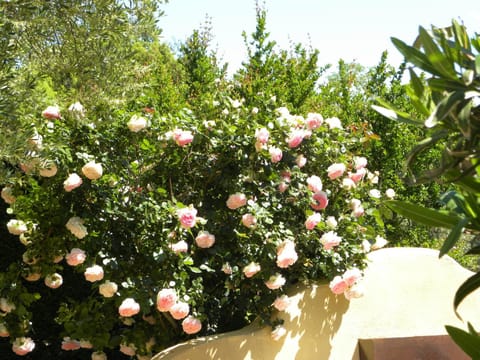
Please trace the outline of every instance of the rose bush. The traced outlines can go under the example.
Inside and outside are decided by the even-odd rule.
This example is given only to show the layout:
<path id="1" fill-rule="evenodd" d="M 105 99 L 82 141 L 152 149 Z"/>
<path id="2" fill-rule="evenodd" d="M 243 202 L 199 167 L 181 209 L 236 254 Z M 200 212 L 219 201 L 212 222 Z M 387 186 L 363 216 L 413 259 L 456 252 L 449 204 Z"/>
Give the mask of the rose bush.
<path id="1" fill-rule="evenodd" d="M 36 323 L 31 321 L 42 292 L 59 297 L 56 321 L 63 329 L 56 346 L 68 350 L 91 348 L 91 359 L 104 359 L 112 348 L 130 356 L 142 358 L 189 337 L 226 331 L 243 326 L 256 318 L 275 327 L 272 338 L 279 339 L 284 333 L 272 312 L 285 310 L 289 300 L 284 291 L 294 283 L 331 280 L 332 292 L 351 298 L 362 296 L 361 275 L 367 253 L 384 233 L 378 206 L 382 200 L 378 175 L 363 156 L 361 140 L 336 118 L 324 120 L 320 114 L 293 115 L 270 99 L 265 100 L 264 109 L 250 109 L 224 95 L 215 100 L 216 114 L 209 119 L 197 119 L 188 109 L 175 114 L 136 111 L 120 106 L 111 109 L 111 121 L 96 117 L 96 112 L 80 105 L 51 108 L 35 115 L 35 131 L 42 139 L 42 146 L 32 155 L 30 142 L 25 145 L 25 164 L 29 164 L 28 171 L 19 164 L 10 164 L 14 170 L 1 192 L 11 219 L 4 225 L 24 246 L 24 256 L 12 259 L 0 281 L 3 317 L 1 322 L 2 336 L 10 336 L 16 353 L 34 351 Z M 57 171 L 50 177 L 41 177 L 42 163 Z M 39 289 L 40 278 L 50 289 Z"/>

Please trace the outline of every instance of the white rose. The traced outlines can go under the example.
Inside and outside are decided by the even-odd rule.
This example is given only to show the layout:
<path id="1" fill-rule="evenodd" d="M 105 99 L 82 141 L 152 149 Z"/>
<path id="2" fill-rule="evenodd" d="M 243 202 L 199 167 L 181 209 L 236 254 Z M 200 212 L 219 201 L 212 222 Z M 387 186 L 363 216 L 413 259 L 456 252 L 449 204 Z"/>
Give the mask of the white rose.
<path id="1" fill-rule="evenodd" d="M 82 167 L 82 172 L 87 178 L 91 180 L 95 180 L 101 177 L 103 173 L 103 169 L 101 164 L 99 163 L 95 163 L 95 161 L 90 161 Z"/>
<path id="2" fill-rule="evenodd" d="M 7 224 L 7 228 L 10 233 L 14 235 L 20 235 L 24 233 L 29 230 L 28 229 L 26 224 L 24 221 L 15 219 L 10 219 Z"/>
<path id="3" fill-rule="evenodd" d="M 71 217 L 66 224 L 66 228 L 76 237 L 79 239 L 83 239 L 88 233 L 86 228 L 83 224 L 84 220 L 78 217 Z"/>
<path id="4" fill-rule="evenodd" d="M 128 122 L 127 125 L 131 132 L 138 132 L 142 130 L 147 127 L 147 120 L 143 117 L 135 115 L 134 114 Z"/>
<path id="5" fill-rule="evenodd" d="M 53 163 L 47 165 L 49 166 L 44 168 L 39 169 L 39 172 L 40 176 L 45 177 L 51 177 L 55 176 L 58 170 L 57 166 Z"/>
<path id="6" fill-rule="evenodd" d="M 116 283 L 115 282 L 111 282 L 107 280 L 102 284 L 99 287 L 99 293 L 103 296 L 107 298 L 113 297 L 117 291 L 118 289 L 118 287 Z"/>

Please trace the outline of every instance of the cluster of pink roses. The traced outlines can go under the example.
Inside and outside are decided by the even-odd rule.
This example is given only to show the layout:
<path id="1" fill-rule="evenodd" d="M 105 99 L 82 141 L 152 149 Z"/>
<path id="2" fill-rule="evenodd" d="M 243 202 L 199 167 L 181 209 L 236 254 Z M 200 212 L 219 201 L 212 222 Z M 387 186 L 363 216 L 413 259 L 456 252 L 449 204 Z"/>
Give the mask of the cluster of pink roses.
<path id="1" fill-rule="evenodd" d="M 349 300 L 353 298 L 358 298 L 364 295 L 364 290 L 362 284 L 361 285 L 362 274 L 360 270 L 356 268 L 352 268 L 344 272 L 342 276 L 338 275 L 330 282 L 329 286 L 332 292 L 337 295 L 342 294 Z"/>

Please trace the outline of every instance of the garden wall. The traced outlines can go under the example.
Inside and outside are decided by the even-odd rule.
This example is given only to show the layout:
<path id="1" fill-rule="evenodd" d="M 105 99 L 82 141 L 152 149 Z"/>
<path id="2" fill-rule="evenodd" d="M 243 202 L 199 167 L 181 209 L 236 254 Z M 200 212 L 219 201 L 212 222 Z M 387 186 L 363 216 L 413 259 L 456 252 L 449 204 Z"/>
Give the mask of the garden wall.
<path id="1" fill-rule="evenodd" d="M 446 335 L 445 324 L 465 328 L 465 323 L 458 319 L 453 310 L 453 297 L 458 286 L 472 274 L 446 255 L 440 259 L 436 250 L 413 248 L 389 248 L 373 252 L 368 256 L 371 261 L 365 272 L 364 283 L 366 291 L 364 297 L 348 301 L 344 297 L 332 294 L 327 284 L 320 284 L 308 287 L 299 286 L 291 289 L 292 302 L 287 310 L 277 315 L 285 321 L 286 335 L 278 341 L 271 339 L 271 329 L 253 324 L 241 330 L 217 336 L 201 338 L 175 346 L 156 355 L 152 360 L 203 360 L 207 359 L 226 360 L 247 360 L 251 359 L 268 360 L 315 359 L 360 360 L 359 339 L 381 339 L 439 335 Z M 464 300 L 459 309 L 460 316 L 480 329 L 480 291 L 476 291 Z"/>

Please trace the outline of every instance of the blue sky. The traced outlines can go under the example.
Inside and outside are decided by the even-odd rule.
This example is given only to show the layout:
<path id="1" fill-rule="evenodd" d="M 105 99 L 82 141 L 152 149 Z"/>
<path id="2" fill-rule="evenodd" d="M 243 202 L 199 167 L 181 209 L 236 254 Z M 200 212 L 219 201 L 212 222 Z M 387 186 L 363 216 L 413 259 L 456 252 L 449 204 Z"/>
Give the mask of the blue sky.
<path id="1" fill-rule="evenodd" d="M 265 7 L 267 11 L 267 29 L 280 48 L 288 50 L 290 42 L 300 42 L 320 50 L 320 64 L 335 64 L 341 58 L 349 62 L 355 61 L 364 66 L 372 66 L 377 63 L 383 50 L 388 50 L 391 64 L 397 65 L 401 62 L 401 56 L 391 44 L 390 37 L 394 36 L 408 43 L 412 43 L 417 34 L 419 24 L 429 29 L 432 24 L 436 26 L 448 26 L 453 18 L 464 22 L 470 34 L 480 31 L 480 0 L 350 0 L 265 0 Z M 245 58 L 246 51 L 241 34 L 244 30 L 249 34 L 255 30 L 255 0 L 171 0 L 162 6 L 166 16 L 161 18 L 159 24 L 163 31 L 163 40 L 173 44 L 184 40 L 204 23 L 207 15 L 211 20 L 214 39 L 212 43 L 217 49 L 224 62 L 229 62 L 230 72 L 234 71 Z"/>

